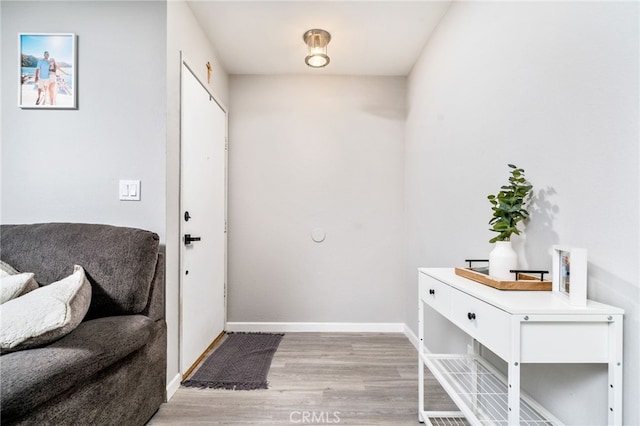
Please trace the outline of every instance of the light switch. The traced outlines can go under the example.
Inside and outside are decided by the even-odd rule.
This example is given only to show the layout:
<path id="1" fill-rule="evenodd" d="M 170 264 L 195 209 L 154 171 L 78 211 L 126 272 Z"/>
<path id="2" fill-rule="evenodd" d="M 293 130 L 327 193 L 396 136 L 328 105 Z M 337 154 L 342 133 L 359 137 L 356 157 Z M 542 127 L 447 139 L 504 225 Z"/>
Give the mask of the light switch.
<path id="1" fill-rule="evenodd" d="M 119 185 L 119 199 L 125 201 L 140 201 L 140 180 L 120 180 Z"/>

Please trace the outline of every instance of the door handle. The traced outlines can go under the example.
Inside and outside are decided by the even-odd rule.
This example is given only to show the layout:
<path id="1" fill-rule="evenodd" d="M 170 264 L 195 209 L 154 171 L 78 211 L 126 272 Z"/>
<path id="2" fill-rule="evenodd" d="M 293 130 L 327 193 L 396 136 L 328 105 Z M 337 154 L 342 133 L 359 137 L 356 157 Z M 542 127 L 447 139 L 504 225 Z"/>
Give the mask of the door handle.
<path id="1" fill-rule="evenodd" d="M 201 237 L 192 237 L 191 234 L 185 234 L 184 237 L 184 244 L 187 245 L 191 244 L 191 242 L 198 241 L 202 240 L 201 239 Z"/>

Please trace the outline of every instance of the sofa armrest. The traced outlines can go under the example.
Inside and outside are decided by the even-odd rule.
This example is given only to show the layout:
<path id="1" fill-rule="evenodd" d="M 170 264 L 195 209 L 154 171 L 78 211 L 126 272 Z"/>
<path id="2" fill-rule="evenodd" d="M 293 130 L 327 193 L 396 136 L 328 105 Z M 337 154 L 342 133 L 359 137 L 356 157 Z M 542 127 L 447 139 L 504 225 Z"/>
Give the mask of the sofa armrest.
<path id="1" fill-rule="evenodd" d="M 124 359 L 131 354 L 151 342 L 157 334 L 163 332 L 164 323 L 160 324 L 143 315 L 106 317 L 84 322 L 68 335 L 49 345 L 3 355 L 0 365 L 0 401 L 2 424 L 27 413 L 41 404 L 94 376 L 108 367 Z"/>
<path id="2" fill-rule="evenodd" d="M 149 297 L 147 305 L 142 313 L 144 315 L 155 321 L 157 321 L 165 318 L 165 270 L 164 253 L 159 252 L 153 279 L 151 283 Z"/>

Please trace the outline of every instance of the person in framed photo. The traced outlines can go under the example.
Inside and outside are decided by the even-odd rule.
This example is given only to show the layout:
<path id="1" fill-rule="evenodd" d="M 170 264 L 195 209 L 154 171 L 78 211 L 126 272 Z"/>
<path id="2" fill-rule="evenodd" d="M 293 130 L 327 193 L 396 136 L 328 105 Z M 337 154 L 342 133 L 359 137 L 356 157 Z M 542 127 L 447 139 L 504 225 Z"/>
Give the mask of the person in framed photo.
<path id="1" fill-rule="evenodd" d="M 49 52 L 44 50 L 44 58 L 38 59 L 35 72 L 35 82 L 38 86 L 38 94 L 36 102 L 36 105 L 45 104 L 49 83 L 50 73 Z"/>
<path id="2" fill-rule="evenodd" d="M 68 75 L 57 63 L 54 58 L 50 58 L 49 63 L 49 83 L 48 88 L 50 104 L 55 106 L 57 92 L 63 87 L 64 81 L 59 74 L 62 73 Z"/>

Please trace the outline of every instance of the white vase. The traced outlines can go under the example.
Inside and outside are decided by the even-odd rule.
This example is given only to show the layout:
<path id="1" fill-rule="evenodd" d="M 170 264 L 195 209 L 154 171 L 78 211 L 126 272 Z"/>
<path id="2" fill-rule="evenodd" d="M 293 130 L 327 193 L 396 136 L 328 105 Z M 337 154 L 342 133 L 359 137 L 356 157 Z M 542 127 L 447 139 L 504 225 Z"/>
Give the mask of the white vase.
<path id="1" fill-rule="evenodd" d="M 517 254 L 513 249 L 510 241 L 497 241 L 493 249 L 489 255 L 489 275 L 494 279 L 503 281 L 510 280 L 515 280 L 515 274 L 508 271 L 518 268 L 518 259 Z"/>

